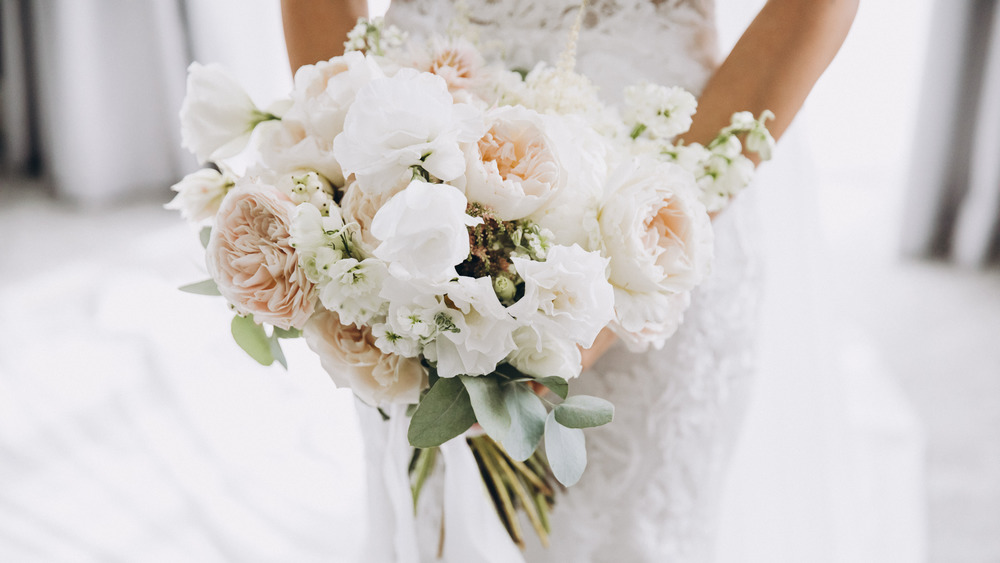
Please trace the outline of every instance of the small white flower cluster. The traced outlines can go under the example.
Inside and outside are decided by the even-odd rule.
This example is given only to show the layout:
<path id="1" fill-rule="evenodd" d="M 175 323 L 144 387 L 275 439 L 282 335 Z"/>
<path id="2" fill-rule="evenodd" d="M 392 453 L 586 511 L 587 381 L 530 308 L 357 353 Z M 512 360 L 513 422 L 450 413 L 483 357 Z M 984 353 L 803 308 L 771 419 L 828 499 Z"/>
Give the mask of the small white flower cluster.
<path id="1" fill-rule="evenodd" d="M 626 90 L 625 119 L 600 100 L 591 81 L 571 69 L 571 55 L 558 68 L 540 64 L 522 80 L 503 68 L 486 64 L 474 44 L 462 38 L 433 38 L 425 45 L 400 49 L 404 36 L 378 21 L 362 21 L 351 31 L 345 55 L 298 69 L 290 99 L 267 112 L 259 111 L 233 81 L 217 69 L 192 65 L 183 123 L 185 145 L 225 167 L 226 158 L 254 139 L 258 157 L 243 178 L 209 169 L 193 174 L 175 186 L 179 196 L 170 204 L 193 221 L 209 222 L 220 206 L 229 210 L 226 223 L 215 223 L 209 261 L 232 274 L 215 281 L 237 310 L 277 325 L 300 328 L 335 380 L 352 386 L 362 399 L 373 404 L 414 401 L 427 382 L 427 366 L 441 377 L 489 375 L 506 363 L 528 376 L 573 378 L 581 372 L 579 346 L 589 347 L 604 326 L 612 326 L 631 347 L 661 346 L 679 325 L 691 291 L 708 275 L 712 259 L 712 228 L 698 191 L 731 194 L 749 178 L 738 135 L 746 135 L 746 146 L 765 155 L 773 143 L 761 120 L 741 114 L 707 147 L 669 143 L 690 126 L 695 98 L 681 89 L 642 84 Z M 281 236 L 269 246 L 259 244 L 271 236 Z"/>

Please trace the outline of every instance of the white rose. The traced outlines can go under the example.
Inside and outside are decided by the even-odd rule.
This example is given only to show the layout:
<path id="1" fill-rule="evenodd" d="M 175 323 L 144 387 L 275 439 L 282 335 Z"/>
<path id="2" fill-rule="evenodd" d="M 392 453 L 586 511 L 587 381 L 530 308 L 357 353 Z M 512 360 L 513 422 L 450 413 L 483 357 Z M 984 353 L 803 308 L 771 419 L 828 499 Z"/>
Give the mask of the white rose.
<path id="1" fill-rule="evenodd" d="M 605 276 L 608 261 L 597 252 L 587 252 L 577 245 L 569 246 L 555 246 L 549 249 L 544 263 L 516 257 L 511 260 L 525 283 L 523 297 L 508 308 L 510 314 L 523 323 L 537 324 L 585 347 L 590 347 L 600 330 L 614 318 L 614 291 Z"/>
<path id="2" fill-rule="evenodd" d="M 524 325 L 514 331 L 513 337 L 516 348 L 508 357 L 507 361 L 521 372 L 536 377 L 556 376 L 565 379 L 570 379 L 579 375 L 582 370 L 580 349 L 575 343 L 555 336 L 537 326 Z"/>
<path id="3" fill-rule="evenodd" d="M 321 138 L 328 146 L 332 146 L 333 139 L 343 130 L 345 117 L 359 90 L 373 80 L 386 76 L 374 57 L 360 52 L 349 52 L 342 56 L 300 67 L 295 73 L 292 95 L 293 105 L 285 117 L 297 120 L 303 124 L 309 135 Z"/>
<path id="4" fill-rule="evenodd" d="M 217 64 L 203 65 L 195 62 L 188 67 L 187 91 L 180 111 L 182 146 L 197 156 L 200 161 L 217 160 L 235 155 L 245 148 L 255 126 L 260 122 L 276 117 L 259 110 L 238 82 Z"/>
<path id="5" fill-rule="evenodd" d="M 477 142 L 466 146 L 466 172 L 464 184 L 460 181 L 455 184 L 462 186 L 469 200 L 490 207 L 498 218 L 505 221 L 521 219 L 534 212 L 551 199 L 553 195 L 567 184 L 569 175 L 558 159 L 555 142 L 548 132 L 561 126 L 558 120 L 519 106 L 505 106 L 488 111 L 486 115 L 488 130 Z M 558 137 L 563 141 L 567 136 L 563 134 Z M 567 152 L 576 148 L 564 147 Z"/>
<path id="6" fill-rule="evenodd" d="M 235 178 L 229 174 L 208 168 L 189 174 L 170 188 L 178 194 L 168 203 L 164 207 L 168 209 L 179 210 L 184 218 L 190 222 L 197 223 L 211 219 L 215 216 L 225 196 L 234 185 Z"/>
<path id="7" fill-rule="evenodd" d="M 485 375 L 493 372 L 515 347 L 512 334 L 517 325 L 497 298 L 490 279 L 486 277 L 475 279 L 461 276 L 456 282 L 449 283 L 448 297 L 457 309 L 445 310 L 438 314 L 438 336 L 424 347 L 425 356 L 436 363 L 438 374 L 442 377 L 453 377 L 457 375 Z M 441 315 L 447 315 L 447 319 L 442 319 Z"/>
<path id="8" fill-rule="evenodd" d="M 334 140 L 334 153 L 343 167 L 345 174 L 354 174 L 363 189 L 376 192 L 393 189 L 412 176 L 411 166 L 419 166 L 441 181 L 455 180 L 465 172 L 465 159 L 459 143 L 476 141 L 484 130 L 480 112 L 468 104 L 454 104 L 445 82 L 440 77 L 410 69 L 402 69 L 395 76 L 373 80 L 358 92 L 356 100 L 347 112 L 343 132 Z"/>
<path id="9" fill-rule="evenodd" d="M 375 346 L 375 339 L 367 327 L 359 328 L 349 324 L 342 324 L 335 313 L 322 311 L 315 314 L 304 327 L 303 335 L 308 345 L 319 357 L 322 365 L 338 387 L 349 387 L 362 401 L 373 406 L 392 404 L 413 404 L 419 400 L 420 392 L 427 386 L 427 373 L 418 360 L 384 353 Z"/>
<path id="10" fill-rule="evenodd" d="M 615 307 L 617 322 L 626 330 L 647 330 L 649 324 L 661 327 L 655 344 L 659 347 L 676 327 L 678 303 L 674 295 L 688 292 L 707 277 L 710 271 L 713 254 L 713 234 L 710 221 L 704 206 L 700 202 L 691 174 L 675 165 L 650 158 L 637 158 L 611 175 L 607 199 L 601 210 L 600 222 L 606 255 L 610 258 L 609 280 L 615 287 Z"/>
<path id="11" fill-rule="evenodd" d="M 418 277 L 433 280 L 451 279 L 457 275 L 455 267 L 468 257 L 470 249 L 467 227 L 481 223 L 482 219 L 466 215 L 467 199 L 456 187 L 443 184 L 432 184 L 421 181 L 413 181 L 402 191 L 391 198 L 376 214 L 371 225 L 371 233 L 382 242 L 374 251 L 374 255 L 390 264 L 390 271 L 399 278 Z"/>

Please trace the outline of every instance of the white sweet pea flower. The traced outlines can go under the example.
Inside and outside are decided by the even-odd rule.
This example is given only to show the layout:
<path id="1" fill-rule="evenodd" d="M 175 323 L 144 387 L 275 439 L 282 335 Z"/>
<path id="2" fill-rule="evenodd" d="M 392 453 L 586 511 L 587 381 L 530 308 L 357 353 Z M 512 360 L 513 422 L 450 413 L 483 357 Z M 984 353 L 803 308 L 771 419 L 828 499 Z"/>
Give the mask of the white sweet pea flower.
<path id="1" fill-rule="evenodd" d="M 507 361 L 521 372 L 536 377 L 557 376 L 567 380 L 578 376 L 582 370 L 580 348 L 574 343 L 564 338 L 559 338 L 538 326 L 524 325 L 514 330 L 513 337 L 516 348 L 508 357 Z"/>
<path id="2" fill-rule="evenodd" d="M 360 261 L 354 258 L 345 258 L 332 264 L 325 273 L 329 278 L 328 282 L 319 286 L 319 297 L 324 307 L 338 313 L 342 322 L 359 326 L 366 325 L 375 317 L 385 313 L 388 305 L 379 295 L 383 284 L 389 275 L 385 264 L 379 260 L 370 258 Z"/>
<path id="3" fill-rule="evenodd" d="M 168 203 L 164 207 L 168 209 L 179 210 L 183 218 L 193 223 L 199 223 L 213 218 L 217 212 L 225 196 L 235 183 L 235 178 L 230 174 L 208 168 L 189 174 L 170 188 L 178 194 Z"/>
<path id="4" fill-rule="evenodd" d="M 608 196 L 601 210 L 600 221 L 605 252 L 610 259 L 609 281 L 615 286 L 615 311 L 618 324 L 627 331 L 647 331 L 653 344 L 660 347 L 676 328 L 677 314 L 671 312 L 679 307 L 674 295 L 688 292 L 705 279 L 710 271 L 713 254 L 713 233 L 706 209 L 698 199 L 698 192 L 690 173 L 673 164 L 640 157 L 621 167 L 609 177 Z M 656 326 L 662 329 L 654 335 Z"/>
<path id="5" fill-rule="evenodd" d="M 632 128 L 632 137 L 644 136 L 669 139 L 688 130 L 692 123 L 692 117 L 696 110 L 697 102 L 693 94 L 679 87 L 668 88 L 664 86 L 647 83 L 626 87 L 624 101 L 625 110 L 624 115 L 625 123 Z"/>
<path id="6" fill-rule="evenodd" d="M 486 277 L 476 279 L 462 277 L 448 285 L 448 297 L 457 309 L 445 310 L 437 314 L 438 336 L 424 347 L 424 355 L 435 363 L 440 377 L 453 377 L 457 375 L 485 375 L 493 372 L 515 347 L 512 334 L 517 325 L 495 295 L 491 281 Z"/>
<path id="7" fill-rule="evenodd" d="M 508 308 L 509 313 L 523 323 L 535 324 L 551 331 L 558 331 L 561 336 L 585 347 L 591 346 L 598 333 L 614 318 L 614 292 L 606 277 L 607 260 L 597 252 L 588 252 L 578 246 L 555 246 L 549 249 L 545 262 L 539 262 L 516 257 L 511 260 L 525 283 L 523 297 Z"/>
<path id="8" fill-rule="evenodd" d="M 192 152 L 203 162 L 222 159 L 235 155 L 245 148 L 255 126 L 263 121 L 278 118 L 273 115 L 259 110 L 238 82 L 218 64 L 202 65 L 196 62 L 188 67 L 187 91 L 180 111 L 182 146 Z"/>
<path id="9" fill-rule="evenodd" d="M 482 218 L 473 218 L 466 214 L 467 201 L 464 195 L 455 187 L 443 184 L 432 184 L 417 180 L 412 182 L 402 191 L 394 196 L 378 210 L 371 224 L 371 234 L 382 242 L 373 250 L 376 257 L 389 263 L 392 274 L 402 278 L 416 277 L 431 280 L 446 280 L 457 276 L 455 267 L 468 257 L 470 249 L 467 227 L 482 223 Z"/>
<path id="10" fill-rule="evenodd" d="M 479 111 L 467 104 L 454 104 L 445 82 L 438 76 L 409 69 L 402 69 L 393 76 L 374 80 L 361 89 L 346 115 L 343 131 L 334 140 L 334 154 L 343 167 L 345 174 L 354 174 L 362 188 L 374 192 L 392 190 L 413 177 L 412 167 L 418 166 L 434 177 L 444 181 L 454 180 L 465 172 L 465 159 L 459 143 L 476 141 L 483 135 L 484 127 Z"/>

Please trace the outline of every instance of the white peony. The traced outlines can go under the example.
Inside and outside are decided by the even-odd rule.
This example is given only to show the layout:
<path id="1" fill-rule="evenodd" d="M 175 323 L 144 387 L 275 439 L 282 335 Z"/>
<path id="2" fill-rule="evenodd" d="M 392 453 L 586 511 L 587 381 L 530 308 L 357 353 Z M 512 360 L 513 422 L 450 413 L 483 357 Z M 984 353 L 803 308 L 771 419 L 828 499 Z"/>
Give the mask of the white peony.
<path id="1" fill-rule="evenodd" d="M 691 292 L 669 293 L 651 293 L 633 294 L 627 290 L 615 287 L 615 305 L 616 321 L 610 325 L 612 329 L 632 352 L 644 352 L 651 346 L 661 349 L 668 338 L 676 332 L 683 320 L 684 314 L 690 304 Z"/>
<path id="2" fill-rule="evenodd" d="M 485 375 L 493 372 L 496 368 L 514 349 L 513 332 L 517 324 L 497 298 L 490 279 L 486 277 L 478 278 L 461 277 L 457 281 L 449 283 L 447 296 L 457 309 L 445 310 L 437 314 L 438 336 L 424 347 L 424 354 L 430 360 L 436 362 L 437 373 L 442 377 L 453 377 L 457 375 Z"/>
<path id="3" fill-rule="evenodd" d="M 511 260 L 524 282 L 524 296 L 508 308 L 509 312 L 522 323 L 535 324 L 585 347 L 591 346 L 598 333 L 614 318 L 614 291 L 604 275 L 609 261 L 597 252 L 589 252 L 576 245 L 570 246 L 555 246 L 549 249 L 544 263 L 516 257 Z"/>
<path id="4" fill-rule="evenodd" d="M 327 146 L 331 146 L 334 139 L 343 129 L 347 111 L 354 101 L 358 91 L 373 80 L 385 76 L 375 57 L 358 52 L 349 52 L 342 56 L 300 67 L 295 73 L 292 97 L 293 105 L 285 116 L 286 119 L 293 119 L 302 123 L 309 135 L 322 139 Z"/>
<path id="5" fill-rule="evenodd" d="M 234 185 L 235 179 L 232 175 L 208 168 L 187 175 L 170 189 L 178 193 L 164 208 L 178 210 L 185 219 L 194 223 L 199 223 L 213 218 L 217 212 L 225 196 Z"/>
<path id="6" fill-rule="evenodd" d="M 698 199 L 698 193 L 690 173 L 673 164 L 640 157 L 621 167 L 610 176 L 607 199 L 601 209 L 599 220 L 606 254 L 610 259 L 609 281 L 620 291 L 615 291 L 615 307 L 617 322 L 623 327 L 645 327 L 649 318 L 663 326 L 663 332 L 657 336 L 659 347 L 677 326 L 665 322 L 664 299 L 690 290 L 706 278 L 710 271 L 713 254 L 713 231 L 705 208 Z"/>
<path id="7" fill-rule="evenodd" d="M 580 374 L 582 367 L 581 363 L 582 359 L 579 347 L 571 341 L 556 336 L 547 331 L 542 330 L 539 326 L 524 325 L 514 330 L 513 337 L 516 348 L 508 357 L 507 361 L 521 372 L 536 377 L 556 376 L 565 379 L 574 378 Z"/>
<path id="8" fill-rule="evenodd" d="M 484 127 L 480 112 L 468 104 L 454 104 L 445 81 L 438 76 L 409 69 L 403 69 L 393 76 L 374 80 L 360 90 L 354 103 L 347 112 L 343 132 L 334 140 L 334 154 L 343 167 L 345 174 L 354 174 L 363 189 L 375 192 L 391 190 L 413 177 L 412 167 L 420 167 L 432 176 L 443 181 L 455 180 L 465 172 L 465 159 L 459 143 L 475 141 L 483 135 Z"/>
<path id="9" fill-rule="evenodd" d="M 625 88 L 624 113 L 625 123 L 631 128 L 633 138 L 643 134 L 649 137 L 669 139 L 688 130 L 692 123 L 692 117 L 696 110 L 697 102 L 693 94 L 679 87 L 668 88 L 664 86 L 647 83 L 643 83 Z"/>
<path id="10" fill-rule="evenodd" d="M 463 182 L 455 182 L 462 186 L 469 200 L 490 207 L 499 219 L 506 221 L 521 219 L 533 213 L 550 200 L 556 192 L 567 185 L 569 175 L 559 160 L 554 140 L 549 131 L 560 127 L 561 123 L 557 120 L 519 106 L 494 108 L 486 113 L 487 131 L 477 142 L 466 146 L 466 174 Z M 570 137 L 564 133 L 557 137 L 564 142 Z M 561 147 L 564 153 L 576 148 Z"/>
<path id="11" fill-rule="evenodd" d="M 303 124 L 291 119 L 284 119 L 280 122 L 268 123 L 261 127 L 258 148 L 262 162 L 267 168 L 253 170 L 251 174 L 261 176 L 264 180 L 274 182 L 277 176 L 294 172 L 315 171 L 335 186 L 344 186 L 344 174 L 332 151 L 332 143 L 320 137 L 309 134 Z"/>
<path id="12" fill-rule="evenodd" d="M 376 214 L 371 225 L 371 233 L 382 242 L 374 249 L 374 255 L 390 264 L 390 270 L 395 276 L 403 278 L 414 277 L 436 280 L 445 280 L 457 276 L 455 267 L 469 256 L 470 245 L 467 227 L 482 223 L 482 218 L 473 218 L 466 214 L 467 201 L 464 195 L 455 187 L 443 184 L 432 184 L 415 179 L 402 191 L 391 198 Z"/>
<path id="13" fill-rule="evenodd" d="M 187 91 L 180 111 L 182 146 L 192 152 L 203 162 L 225 158 L 235 155 L 246 147 L 253 130 L 259 122 L 277 118 L 269 113 L 260 111 L 237 81 L 218 64 L 202 65 L 196 62 L 188 67 Z"/>

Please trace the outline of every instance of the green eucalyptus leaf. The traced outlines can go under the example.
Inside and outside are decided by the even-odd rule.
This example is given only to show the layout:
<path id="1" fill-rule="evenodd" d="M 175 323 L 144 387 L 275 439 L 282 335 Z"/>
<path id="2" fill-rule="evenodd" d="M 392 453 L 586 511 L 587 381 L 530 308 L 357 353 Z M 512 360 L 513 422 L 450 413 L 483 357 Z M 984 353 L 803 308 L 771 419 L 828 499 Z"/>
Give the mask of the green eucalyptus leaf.
<path id="1" fill-rule="evenodd" d="M 584 432 L 579 429 L 565 427 L 556 420 L 553 412 L 545 419 L 545 451 L 548 462 L 556 479 L 565 486 L 571 486 L 578 481 L 586 467 L 587 461 Z"/>
<path id="2" fill-rule="evenodd" d="M 199 282 L 186 285 L 179 287 L 179 290 L 182 291 L 194 294 L 216 296 L 221 296 L 216 283 L 212 278 Z"/>
<path id="3" fill-rule="evenodd" d="M 460 375 L 459 378 L 469 394 L 472 406 L 477 420 L 487 434 L 495 440 L 499 441 L 504 438 L 511 426 L 511 419 L 506 406 L 498 378 L 493 376 L 470 376 Z"/>
<path id="4" fill-rule="evenodd" d="M 256 324 L 251 317 L 235 316 L 231 325 L 231 332 L 237 344 L 255 360 L 263 365 L 271 365 L 275 359 L 271 350 L 270 340 L 261 325 Z"/>
<path id="5" fill-rule="evenodd" d="M 614 407 L 609 401 L 596 397 L 584 395 L 577 395 L 567 399 L 553 410 L 555 418 L 560 424 L 570 428 L 587 428 L 599 426 L 609 423 L 613 420 Z"/>
<path id="6" fill-rule="evenodd" d="M 508 454 L 516 461 L 525 461 L 535 452 L 544 432 L 545 422 L 547 413 L 544 403 L 528 386 L 522 383 L 513 383 L 502 386 L 505 404 L 511 420 L 510 429 L 501 441 Z"/>
<path id="7" fill-rule="evenodd" d="M 212 231 L 212 227 L 206 226 L 201 229 L 199 233 L 199 237 L 201 244 L 203 248 L 207 248 L 211 235 Z"/>
<path id="8" fill-rule="evenodd" d="M 438 446 L 467 430 L 477 419 L 471 403 L 468 391 L 458 378 L 439 378 L 421 400 L 411 419 L 407 434 L 410 445 L 420 448 L 426 448 Z"/>
<path id="9" fill-rule="evenodd" d="M 280 344 L 276 331 L 279 329 L 275 328 L 275 334 L 274 334 L 269 338 L 270 350 L 274 359 L 287 370 L 288 368 L 287 361 Z"/>
<path id="10" fill-rule="evenodd" d="M 288 339 L 292 339 L 300 337 L 303 331 L 295 328 L 283 329 L 279 327 L 274 327 L 274 336 L 277 338 Z"/>
<path id="11" fill-rule="evenodd" d="M 557 376 L 548 376 L 550 377 L 539 378 L 534 381 L 541 384 L 563 399 L 567 398 L 569 386 L 568 382 L 564 379 Z"/>

